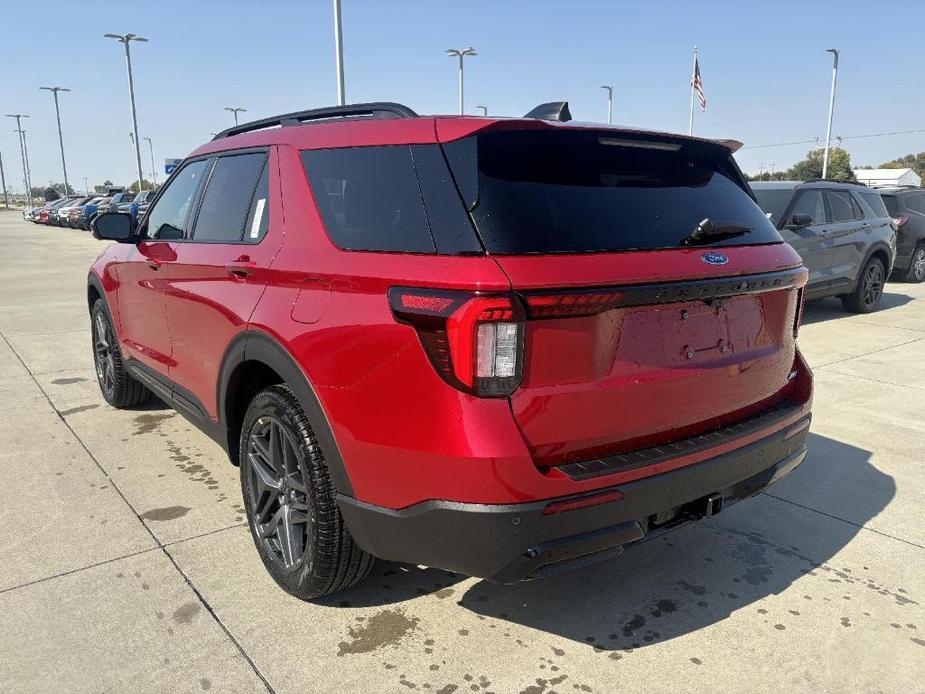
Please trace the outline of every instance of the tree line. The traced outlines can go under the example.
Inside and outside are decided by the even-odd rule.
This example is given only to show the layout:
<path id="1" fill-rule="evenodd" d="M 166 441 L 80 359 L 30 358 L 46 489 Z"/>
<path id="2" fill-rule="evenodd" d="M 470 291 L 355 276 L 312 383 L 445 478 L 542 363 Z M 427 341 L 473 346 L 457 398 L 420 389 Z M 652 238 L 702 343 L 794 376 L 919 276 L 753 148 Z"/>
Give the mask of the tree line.
<path id="1" fill-rule="evenodd" d="M 761 173 L 755 176 L 747 176 L 748 180 L 752 181 L 763 180 L 794 180 L 803 181 L 822 178 L 824 150 L 820 149 L 812 149 L 805 158 L 786 170 L 771 173 Z M 829 150 L 829 158 L 827 178 L 835 180 L 856 181 L 857 178 L 851 164 L 849 153 L 844 148 L 836 147 Z M 911 168 L 925 180 L 925 151 L 917 154 L 909 154 L 882 164 L 877 168 Z M 862 166 L 857 169 L 874 168 L 867 166 Z"/>

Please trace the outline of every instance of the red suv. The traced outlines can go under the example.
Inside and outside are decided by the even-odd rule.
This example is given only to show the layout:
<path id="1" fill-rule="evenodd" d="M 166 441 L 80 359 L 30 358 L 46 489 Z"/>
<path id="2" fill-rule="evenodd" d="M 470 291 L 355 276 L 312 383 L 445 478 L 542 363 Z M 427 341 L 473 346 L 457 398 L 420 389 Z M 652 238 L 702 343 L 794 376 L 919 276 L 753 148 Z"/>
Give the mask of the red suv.
<path id="1" fill-rule="evenodd" d="M 184 160 L 136 225 L 128 215 L 107 212 L 93 221 L 96 238 L 115 240 L 90 270 L 88 289 L 96 370 L 103 396 L 114 407 L 136 406 L 154 392 L 221 444 L 239 468 L 248 521 L 262 561 L 282 588 L 305 600 L 343 589 L 367 575 L 375 557 L 438 567 L 505 583 L 542 576 L 604 557 L 760 491 L 802 463 L 810 418 L 812 376 L 795 345 L 807 272 L 756 203 L 731 155 L 739 143 L 568 122 L 567 108 L 548 109 L 550 118 L 421 117 L 399 104 L 375 103 L 295 113 L 229 128 Z"/>

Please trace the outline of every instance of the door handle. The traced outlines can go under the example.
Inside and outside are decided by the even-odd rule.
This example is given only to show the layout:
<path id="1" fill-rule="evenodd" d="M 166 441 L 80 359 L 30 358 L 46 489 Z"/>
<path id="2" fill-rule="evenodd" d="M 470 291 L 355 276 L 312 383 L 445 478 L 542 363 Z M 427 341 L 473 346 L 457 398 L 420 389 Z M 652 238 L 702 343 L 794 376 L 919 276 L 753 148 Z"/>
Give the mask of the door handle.
<path id="1" fill-rule="evenodd" d="M 239 279 L 243 279 L 255 272 L 257 268 L 256 263 L 249 261 L 236 261 L 226 264 L 226 271 L 231 275 Z"/>
<path id="2" fill-rule="evenodd" d="M 157 261 L 153 260 L 149 260 L 145 262 L 149 268 L 155 271 L 159 270 L 161 263 Z"/>

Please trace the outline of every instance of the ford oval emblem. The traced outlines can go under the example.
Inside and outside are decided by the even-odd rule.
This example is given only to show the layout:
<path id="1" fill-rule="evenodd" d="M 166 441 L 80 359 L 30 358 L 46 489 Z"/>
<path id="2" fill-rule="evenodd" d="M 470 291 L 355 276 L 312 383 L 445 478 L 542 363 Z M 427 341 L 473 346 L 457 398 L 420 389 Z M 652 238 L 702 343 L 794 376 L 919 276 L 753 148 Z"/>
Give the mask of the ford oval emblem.
<path id="1" fill-rule="evenodd" d="M 728 263 L 728 257 L 720 253 L 712 252 L 708 252 L 701 255 L 701 260 L 706 263 L 712 265 L 724 265 Z"/>

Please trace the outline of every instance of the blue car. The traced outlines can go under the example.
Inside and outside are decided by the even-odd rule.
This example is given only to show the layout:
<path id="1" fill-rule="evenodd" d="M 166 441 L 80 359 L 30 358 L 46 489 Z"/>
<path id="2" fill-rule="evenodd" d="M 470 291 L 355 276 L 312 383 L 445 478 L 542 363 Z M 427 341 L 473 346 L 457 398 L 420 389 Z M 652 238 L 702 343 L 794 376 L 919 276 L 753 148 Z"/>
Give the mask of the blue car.
<path id="1" fill-rule="evenodd" d="M 97 212 L 107 210 L 111 201 L 111 197 L 97 197 L 92 199 L 87 203 L 72 210 L 69 216 L 69 226 L 89 230 L 90 226 L 90 221 Z"/>
<path id="2" fill-rule="evenodd" d="M 137 194 L 129 201 L 124 201 L 116 207 L 114 211 L 130 214 L 134 219 L 144 213 L 154 196 L 155 191 L 151 190 L 145 190 Z"/>

